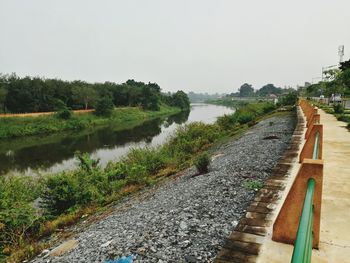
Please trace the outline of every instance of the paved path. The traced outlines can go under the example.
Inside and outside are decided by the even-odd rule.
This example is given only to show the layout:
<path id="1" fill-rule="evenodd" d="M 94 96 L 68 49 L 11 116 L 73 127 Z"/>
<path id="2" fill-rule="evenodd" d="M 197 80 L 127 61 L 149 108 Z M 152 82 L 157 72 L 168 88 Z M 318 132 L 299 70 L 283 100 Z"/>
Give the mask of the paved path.
<path id="1" fill-rule="evenodd" d="M 350 262 L 350 132 L 343 126 L 347 125 L 343 122 L 337 121 L 335 117 L 320 110 L 321 118 L 321 122 L 324 126 L 324 149 L 323 153 L 324 165 L 324 179 L 322 199 L 320 245 L 320 249 L 314 253 L 315 262 Z"/>
<path id="2" fill-rule="evenodd" d="M 321 222 L 320 245 L 319 250 L 313 250 L 312 258 L 312 262 L 326 262 L 335 263 L 350 262 L 350 132 L 345 128 L 346 124 L 337 120 L 333 115 L 327 114 L 323 111 L 319 110 L 321 117 L 321 124 L 323 124 L 324 130 L 323 158 L 324 160 L 324 177 L 321 214 Z M 275 242 L 266 239 L 263 246 L 263 251 L 256 262 L 289 262 L 293 250 L 293 246 Z"/>

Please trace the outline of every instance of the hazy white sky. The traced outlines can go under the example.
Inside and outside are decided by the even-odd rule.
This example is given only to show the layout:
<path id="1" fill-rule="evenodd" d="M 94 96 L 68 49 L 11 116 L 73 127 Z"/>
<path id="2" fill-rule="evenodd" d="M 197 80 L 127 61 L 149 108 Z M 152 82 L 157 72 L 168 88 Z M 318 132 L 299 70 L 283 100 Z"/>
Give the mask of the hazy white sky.
<path id="1" fill-rule="evenodd" d="M 322 66 L 333 65 L 338 62 L 337 48 L 341 44 L 345 45 L 345 59 L 350 58 L 350 0 L 295 0 L 291 1 L 275 0 L 238 1 L 234 0 L 57 0 L 0 0 L 0 72 L 5 73 L 15 72 L 21 76 L 29 75 L 33 76 L 56 77 L 68 80 L 79 79 L 91 82 L 112 81 L 120 83 L 132 78 L 137 80 L 157 82 L 166 91 L 174 91 L 178 89 L 209 92 L 235 92 L 242 83 L 247 82 L 258 88 L 267 83 L 273 83 L 280 86 L 301 84 L 320 76 Z"/>

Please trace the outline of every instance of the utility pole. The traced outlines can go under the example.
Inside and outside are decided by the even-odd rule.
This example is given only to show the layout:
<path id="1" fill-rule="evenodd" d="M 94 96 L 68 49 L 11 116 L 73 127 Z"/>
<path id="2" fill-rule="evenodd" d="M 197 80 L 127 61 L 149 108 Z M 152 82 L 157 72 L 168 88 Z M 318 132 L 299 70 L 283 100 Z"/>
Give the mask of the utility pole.
<path id="1" fill-rule="evenodd" d="M 343 62 L 344 50 L 344 45 L 340 45 L 338 48 L 339 63 Z"/>

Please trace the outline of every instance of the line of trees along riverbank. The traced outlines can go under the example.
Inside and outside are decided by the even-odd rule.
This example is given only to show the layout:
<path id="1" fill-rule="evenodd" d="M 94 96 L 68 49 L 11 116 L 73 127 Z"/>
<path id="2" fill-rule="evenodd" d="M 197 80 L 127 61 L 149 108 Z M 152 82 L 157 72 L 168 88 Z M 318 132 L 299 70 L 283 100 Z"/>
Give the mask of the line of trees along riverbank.
<path id="1" fill-rule="evenodd" d="M 257 102 L 241 108 L 231 115 L 226 115 L 220 118 L 213 124 L 193 123 L 179 127 L 175 134 L 161 147 L 153 148 L 134 149 L 121 161 L 109 163 L 106 168 L 100 168 L 97 160 L 91 159 L 88 155 L 78 154 L 77 158 L 80 163 L 80 168 L 73 171 L 33 178 L 24 176 L 18 177 L 12 176 L 0 177 L 0 258 L 2 253 L 3 257 L 14 261 L 31 257 L 43 249 L 44 244 L 38 245 L 37 240 L 52 233 L 57 229 L 78 221 L 82 215 L 91 213 L 104 206 L 144 187 L 156 183 L 160 180 L 192 165 L 196 157 L 207 150 L 211 146 L 224 138 L 238 133 L 253 125 L 258 118 L 274 111 L 277 107 L 271 103 Z M 41 198 L 40 213 L 34 208 L 33 202 Z"/>
<path id="2" fill-rule="evenodd" d="M 15 113 L 57 111 L 57 115 L 37 117 L 13 118 L 0 118 L 0 139 L 52 133 L 69 130 L 81 130 L 99 125 L 116 124 L 123 125 L 123 122 L 134 121 L 143 121 L 158 116 L 175 114 L 180 111 L 188 111 L 190 107 L 189 99 L 183 91 L 178 91 L 174 94 L 162 93 L 158 83 L 146 83 L 129 80 L 125 83 L 119 84 L 109 82 L 92 84 L 81 81 L 75 81 L 71 82 L 53 79 L 29 78 L 31 77 L 20 78 L 14 75 L 0 75 L 0 111 Z M 95 108 L 94 114 L 73 114 L 70 110 Z"/>
<path id="3" fill-rule="evenodd" d="M 48 79 L 36 77 L 28 77 L 20 78 L 14 74 L 10 75 L 6 75 L 0 74 L 0 112 L 18 113 L 35 112 L 47 112 L 60 110 L 63 106 L 73 110 L 80 109 L 91 109 L 97 107 L 99 100 L 106 98 L 112 102 L 115 107 L 136 106 L 148 110 L 159 111 L 161 103 L 185 109 L 189 109 L 189 100 L 187 96 L 183 91 L 179 91 L 173 94 L 167 93 L 162 93 L 160 86 L 156 83 L 146 83 L 133 80 L 129 80 L 122 84 L 117 84 L 113 82 L 95 83 L 88 83 L 84 81 L 65 81 L 58 79 Z"/>

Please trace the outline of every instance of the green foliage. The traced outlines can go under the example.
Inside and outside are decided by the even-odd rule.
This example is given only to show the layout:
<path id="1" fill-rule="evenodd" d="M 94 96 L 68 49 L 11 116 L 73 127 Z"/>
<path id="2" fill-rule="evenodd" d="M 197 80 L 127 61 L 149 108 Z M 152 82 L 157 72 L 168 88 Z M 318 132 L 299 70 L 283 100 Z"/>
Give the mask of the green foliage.
<path id="1" fill-rule="evenodd" d="M 104 98 L 99 99 L 96 106 L 95 110 L 95 114 L 99 116 L 111 116 L 114 108 L 114 105 L 111 98 L 107 97 L 102 97 Z"/>
<path id="2" fill-rule="evenodd" d="M 182 91 L 177 91 L 177 92 L 170 97 L 169 98 L 169 102 L 168 100 L 169 105 L 170 105 L 181 108 L 182 110 L 186 110 L 190 109 L 190 102 L 188 97 L 186 93 Z"/>
<path id="3" fill-rule="evenodd" d="M 2 176 L 0 179 L 0 255 L 5 246 L 16 246 L 22 243 L 25 238 L 36 229 L 39 223 L 39 217 L 32 204 L 39 195 L 40 193 L 41 184 L 39 180 L 35 180 L 31 177 L 19 176 Z"/>
<path id="4" fill-rule="evenodd" d="M 76 205 L 77 201 L 76 193 L 80 187 L 79 183 L 73 174 L 66 173 L 62 173 L 57 175 L 48 177 L 45 183 L 45 189 L 41 197 L 43 201 L 42 202 L 43 207 L 46 208 L 49 213 L 53 215 L 58 215 L 64 212 L 73 206 Z"/>
<path id="5" fill-rule="evenodd" d="M 131 149 L 126 158 L 126 163 L 129 164 L 136 163 L 143 166 L 145 169 L 147 173 L 154 174 L 158 171 L 165 166 L 167 159 L 166 161 L 166 156 L 161 150 L 153 148 L 151 148 L 145 147 L 147 148 L 143 148 Z"/>
<path id="6" fill-rule="evenodd" d="M 238 115 L 237 113 L 236 121 L 240 124 L 245 124 L 254 120 L 255 116 L 254 112 L 248 111 L 248 110 L 246 111 L 242 110 Z"/>
<path id="7" fill-rule="evenodd" d="M 245 181 L 243 184 L 243 186 L 247 188 L 248 189 L 253 190 L 257 190 L 261 188 L 262 188 L 263 184 L 261 182 L 253 180 L 249 180 L 251 181 Z"/>
<path id="8" fill-rule="evenodd" d="M 66 109 L 59 110 L 56 114 L 56 115 L 59 119 L 66 120 L 70 119 L 72 117 L 72 113 L 69 109 L 65 108 Z"/>
<path id="9" fill-rule="evenodd" d="M 342 115 L 338 115 L 337 118 L 339 121 L 347 122 L 348 123 L 347 127 L 350 128 L 350 115 L 348 114 L 340 114 Z"/>
<path id="10" fill-rule="evenodd" d="M 89 154 L 86 153 L 82 154 L 80 152 L 76 152 L 75 155 L 75 156 L 79 161 L 79 167 L 83 170 L 87 172 L 91 172 L 98 167 L 99 161 L 99 159 L 95 159 L 91 158 Z"/>
<path id="11" fill-rule="evenodd" d="M 280 103 L 281 105 L 286 106 L 291 105 L 295 105 L 298 99 L 298 97 L 297 92 L 289 92 L 289 93 L 281 98 Z"/>
<path id="12" fill-rule="evenodd" d="M 252 85 L 246 83 L 242 85 L 239 89 L 239 96 L 243 97 L 247 97 L 254 96 L 254 87 L 253 89 Z"/>
<path id="13" fill-rule="evenodd" d="M 218 122 L 217 122 L 220 127 L 225 130 L 230 129 L 239 124 L 245 124 L 253 121 L 258 117 L 268 113 L 271 112 L 277 108 L 274 104 L 266 102 L 260 102 L 258 103 L 251 103 L 245 106 L 241 107 L 233 114 L 229 115 L 225 115 L 221 117 L 218 118 Z"/>
<path id="14" fill-rule="evenodd" d="M 180 110 L 177 108 L 161 105 L 160 111 L 142 111 L 141 109 L 133 107 L 115 109 L 109 119 L 102 116 L 97 116 L 94 114 L 74 114 L 68 119 L 58 118 L 57 114 L 54 116 L 30 117 L 20 118 L 0 118 L 0 138 L 7 138 L 20 137 L 32 135 L 47 134 L 70 130 L 81 130 L 94 127 L 100 125 L 107 125 L 112 123 L 121 127 L 130 122 L 143 121 L 159 116 L 173 114 Z"/>
<path id="15" fill-rule="evenodd" d="M 104 196 L 110 192 L 108 178 L 98 166 L 98 160 L 94 160 L 87 154 L 76 154 L 76 157 L 79 161 L 79 165 L 80 169 L 70 172 L 63 172 L 55 175 L 49 176 L 45 179 L 45 187 L 41 196 L 42 200 L 42 205 L 46 210 L 49 215 L 58 215 L 77 208 L 78 207 L 93 203 L 98 203 L 104 201 Z"/>
<path id="16" fill-rule="evenodd" d="M 7 89 L 4 89 L 6 88 L 0 86 L 0 113 L 3 112 L 5 112 L 5 102 L 7 94 Z M 1 86 L 1 82 L 0 84 Z"/>
<path id="17" fill-rule="evenodd" d="M 237 120 L 235 115 L 233 114 L 228 114 L 230 115 L 225 114 L 225 115 L 218 118 L 217 120 L 217 124 L 224 130 L 230 130 L 233 126 L 237 124 Z"/>
<path id="18" fill-rule="evenodd" d="M 344 106 L 343 108 L 342 104 L 338 103 L 336 103 L 333 105 L 334 113 L 339 114 L 345 113 L 344 112 Z"/>
<path id="19" fill-rule="evenodd" d="M 258 96 L 266 96 L 272 94 L 277 95 L 282 93 L 284 91 L 280 88 L 276 87 L 272 84 L 266 84 L 256 92 Z"/>
<path id="20" fill-rule="evenodd" d="M 194 122 L 196 123 L 191 123 L 185 126 L 180 126 L 175 133 L 164 146 L 166 148 L 170 158 L 176 159 L 176 166 L 181 167 L 186 166 L 191 159 L 194 153 L 200 152 L 207 149 L 211 144 L 219 138 L 223 136 L 224 132 L 220 130 L 217 125 L 210 125 L 199 122 Z"/>
<path id="21" fill-rule="evenodd" d="M 96 101 L 98 96 L 96 90 L 92 87 L 88 86 L 87 83 L 80 81 L 74 81 L 72 84 L 72 97 L 77 103 L 82 104 L 83 104 L 85 109 L 89 109 L 89 104 L 94 104 Z"/>
<path id="22" fill-rule="evenodd" d="M 326 97 L 331 97 L 332 94 L 339 94 L 349 96 L 350 94 L 350 69 L 346 67 L 341 71 L 336 71 L 336 73 L 329 78 L 329 81 L 322 81 L 316 84 L 310 85 L 312 86 L 307 87 L 305 96 L 307 96 L 311 97 L 323 95 Z"/>
<path id="23" fill-rule="evenodd" d="M 61 109 L 58 104 L 63 104 L 72 109 L 85 109 L 97 107 L 97 101 L 102 98 L 109 97 L 116 107 L 129 106 L 140 106 L 146 110 L 158 111 L 162 103 L 181 107 L 183 109 L 188 108 L 187 102 L 189 98 L 183 92 L 179 92 L 172 95 L 161 94 L 161 90 L 158 84 L 138 82 L 134 80 L 129 80 L 122 84 L 117 84 L 112 82 L 96 83 L 89 83 L 82 81 L 64 81 L 57 79 L 47 79 L 26 77 L 20 78 L 14 74 L 10 75 L 0 75 L 0 111 L 5 111 L 5 109 L 13 113 L 38 112 L 56 111 Z"/>
<path id="24" fill-rule="evenodd" d="M 207 152 L 203 152 L 198 156 L 197 157 L 194 162 L 195 166 L 196 166 L 197 170 L 200 174 L 207 173 L 209 169 L 210 159 L 209 154 Z"/>
<path id="25" fill-rule="evenodd" d="M 146 86 L 142 88 L 142 99 L 141 104 L 143 109 L 147 110 L 151 110 L 156 111 L 160 110 L 160 101 L 159 94 L 156 93 L 152 91 L 152 88 L 148 86 Z"/>

